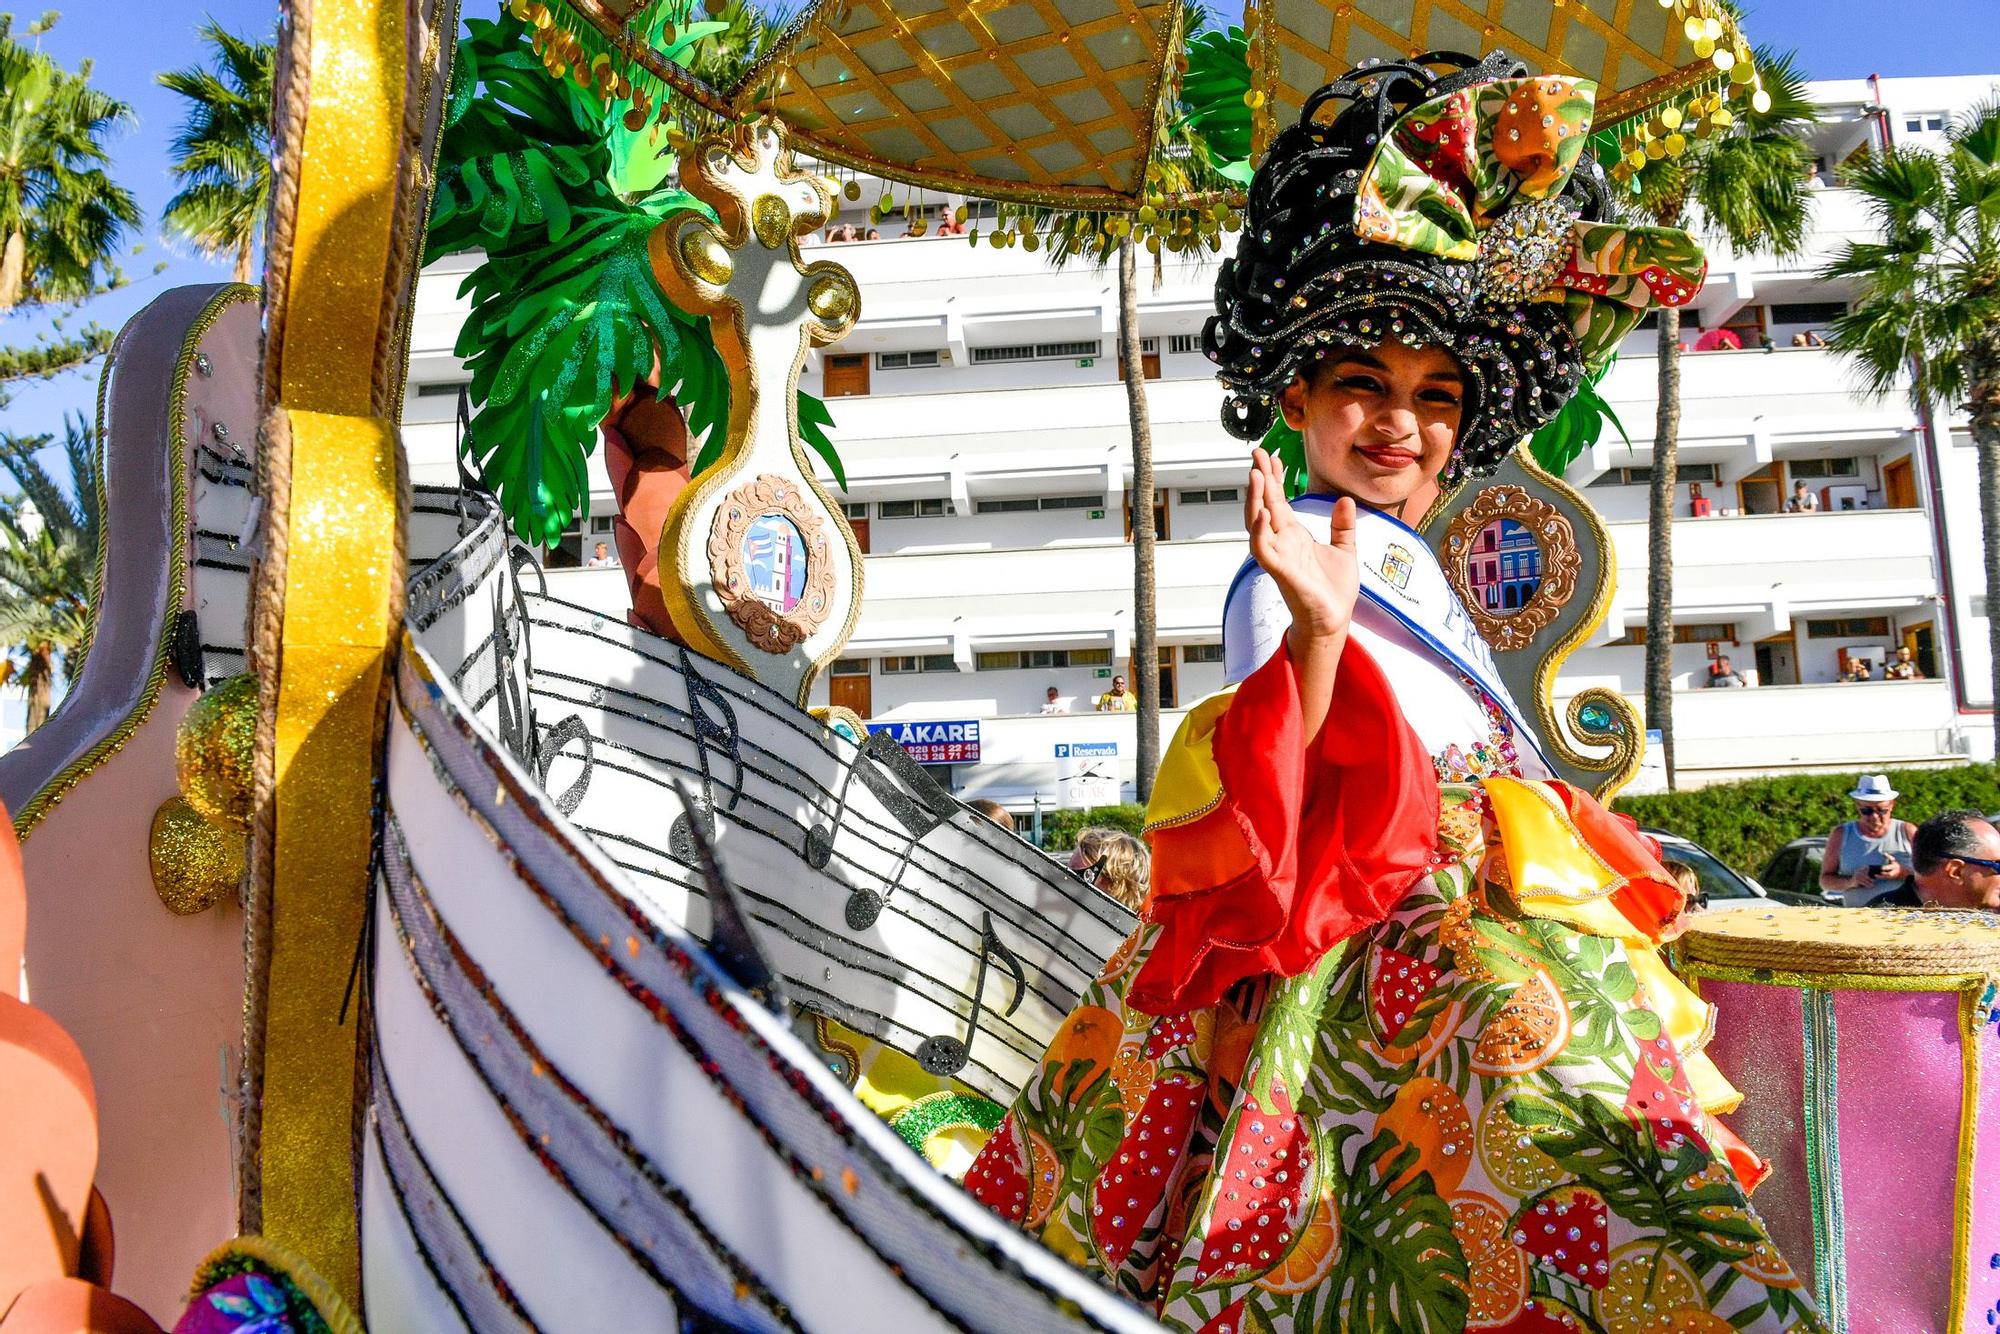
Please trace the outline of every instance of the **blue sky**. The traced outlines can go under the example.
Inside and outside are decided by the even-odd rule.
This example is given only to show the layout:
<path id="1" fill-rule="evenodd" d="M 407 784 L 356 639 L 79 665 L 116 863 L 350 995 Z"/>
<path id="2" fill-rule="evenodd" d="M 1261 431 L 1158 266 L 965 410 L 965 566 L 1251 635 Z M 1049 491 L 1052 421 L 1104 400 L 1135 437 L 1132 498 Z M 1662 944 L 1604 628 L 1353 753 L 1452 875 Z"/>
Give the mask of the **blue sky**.
<path id="1" fill-rule="evenodd" d="M 180 100 L 153 82 L 158 72 L 196 62 L 202 55 L 195 31 L 206 14 L 237 33 L 268 35 L 276 25 L 277 0 L 211 0 L 205 5 L 176 0 L 84 0 L 64 6 L 60 23 L 41 42 L 70 68 L 89 57 L 97 84 L 132 106 L 136 122 L 111 142 L 115 174 L 135 193 L 146 216 L 138 241 L 145 249 L 124 265 L 133 283 L 90 304 L 83 316 L 114 329 L 158 293 L 174 285 L 228 279 L 229 264 L 174 252 L 157 235 L 158 212 L 172 192 L 166 152 L 180 117 Z M 1815 78 L 2000 73 L 2000 5 L 1993 0 L 1746 0 L 1747 26 L 1758 42 L 1798 49 L 1804 69 Z M 64 411 L 88 410 L 95 398 L 95 370 L 16 390 L 12 404 L 0 409 L 0 430 L 24 433 L 56 430 Z M 47 322 L 32 316 L 0 321 L 0 340 L 23 343 Z M 466 0 L 466 14 L 484 13 L 496 0 Z M 29 6 L 16 21 L 24 24 L 41 6 Z M 169 269 L 155 277 L 152 266 L 165 258 Z M 1225 7 L 1240 13 L 1240 1 Z"/>

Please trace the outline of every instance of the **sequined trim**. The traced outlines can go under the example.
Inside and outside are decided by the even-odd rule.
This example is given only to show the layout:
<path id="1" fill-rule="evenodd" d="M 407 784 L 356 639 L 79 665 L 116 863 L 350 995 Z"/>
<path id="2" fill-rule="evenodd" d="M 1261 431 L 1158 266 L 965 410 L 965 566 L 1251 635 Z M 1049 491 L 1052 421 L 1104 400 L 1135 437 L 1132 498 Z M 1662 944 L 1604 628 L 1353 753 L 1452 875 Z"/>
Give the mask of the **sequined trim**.
<path id="1" fill-rule="evenodd" d="M 1803 1113 L 1806 1167 L 1814 1233 L 1815 1298 L 1833 1334 L 1847 1334 L 1847 1299 L 1845 1283 L 1845 1234 L 1837 1098 L 1838 1060 L 1834 992 L 1819 988 L 1802 988 L 1800 993 L 1803 1012 Z"/>

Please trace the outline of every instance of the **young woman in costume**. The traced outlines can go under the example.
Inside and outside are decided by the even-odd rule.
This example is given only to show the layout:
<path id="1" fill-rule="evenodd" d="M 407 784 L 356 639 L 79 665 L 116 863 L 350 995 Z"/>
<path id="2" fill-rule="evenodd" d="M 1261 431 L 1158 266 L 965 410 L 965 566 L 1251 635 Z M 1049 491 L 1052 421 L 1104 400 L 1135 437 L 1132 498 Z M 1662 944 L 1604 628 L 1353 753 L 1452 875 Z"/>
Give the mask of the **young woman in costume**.
<path id="1" fill-rule="evenodd" d="M 1654 301 L 1682 303 L 1699 290 L 1705 262 L 1685 233 L 1613 225 L 1588 153 L 1594 86 L 1498 62 L 1442 61 L 1361 69 L 1316 94 L 1257 171 L 1236 256 L 1222 267 L 1205 345 L 1228 389 L 1225 425 L 1253 442 L 1281 415 L 1302 437 L 1310 494 L 1288 501 L 1279 463 L 1255 449 L 1244 511 L 1253 555 L 1228 592 L 1223 630 L 1230 688 L 1192 710 L 1164 760 L 1147 820 L 1155 873 L 1144 925 L 1103 970 L 965 1179 L 974 1195 L 1185 1330 L 1814 1330 L 1819 1321 L 1747 1200 L 1763 1167 L 1714 1117 L 1737 1097 L 1700 1052 L 1712 1018 L 1654 953 L 1677 926 L 1684 895 L 1637 832 L 1552 774 L 1406 504 L 1489 469 L 1562 405 Z"/>

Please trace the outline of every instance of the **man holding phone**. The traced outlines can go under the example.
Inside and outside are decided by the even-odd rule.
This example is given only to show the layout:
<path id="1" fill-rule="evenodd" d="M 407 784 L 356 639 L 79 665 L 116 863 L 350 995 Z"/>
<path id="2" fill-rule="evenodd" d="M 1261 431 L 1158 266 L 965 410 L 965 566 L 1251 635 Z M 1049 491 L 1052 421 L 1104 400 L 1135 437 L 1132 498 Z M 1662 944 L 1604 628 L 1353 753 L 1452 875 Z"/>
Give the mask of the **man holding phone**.
<path id="1" fill-rule="evenodd" d="M 1855 802 L 1855 817 L 1829 833 L 1820 880 L 1823 891 L 1840 894 L 1845 906 L 1922 906 L 1912 878 L 1914 825 L 1894 818 L 1895 790 L 1884 775 L 1863 775 L 1849 795 Z"/>

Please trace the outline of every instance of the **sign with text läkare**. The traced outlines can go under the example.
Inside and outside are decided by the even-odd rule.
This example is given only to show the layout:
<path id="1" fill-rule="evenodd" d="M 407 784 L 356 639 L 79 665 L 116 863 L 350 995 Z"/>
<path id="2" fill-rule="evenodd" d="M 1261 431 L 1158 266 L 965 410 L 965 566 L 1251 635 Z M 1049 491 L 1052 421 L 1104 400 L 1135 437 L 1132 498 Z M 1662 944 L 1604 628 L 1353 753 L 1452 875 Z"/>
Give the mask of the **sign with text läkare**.
<path id="1" fill-rule="evenodd" d="M 948 721 L 896 722 L 869 723 L 870 734 L 885 733 L 920 764 L 977 763 L 980 759 L 981 736 L 979 720 L 954 720 Z"/>

